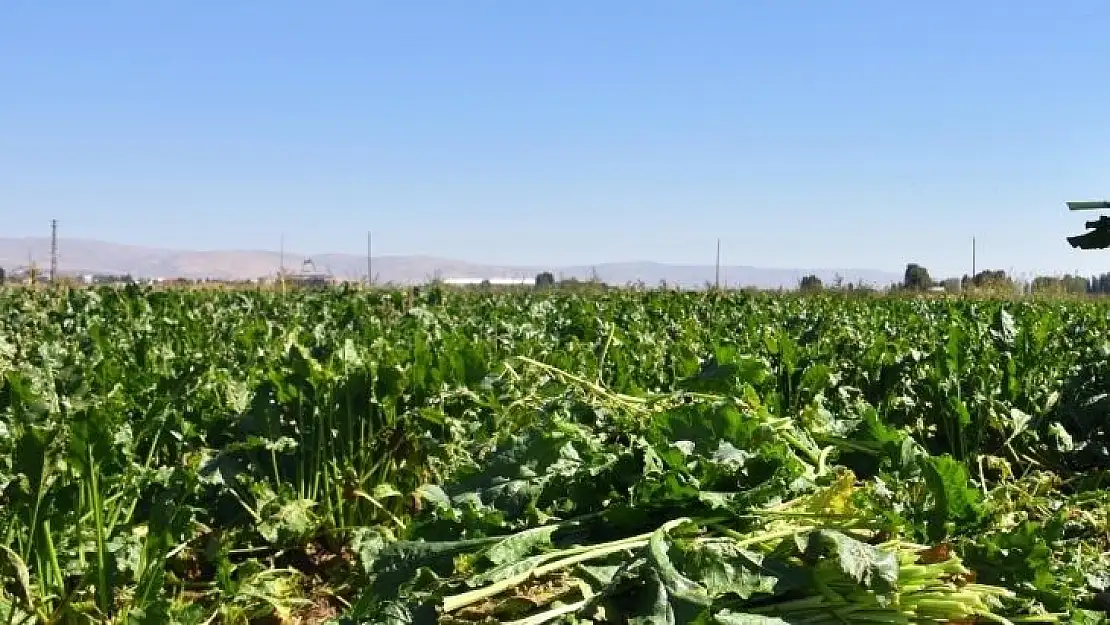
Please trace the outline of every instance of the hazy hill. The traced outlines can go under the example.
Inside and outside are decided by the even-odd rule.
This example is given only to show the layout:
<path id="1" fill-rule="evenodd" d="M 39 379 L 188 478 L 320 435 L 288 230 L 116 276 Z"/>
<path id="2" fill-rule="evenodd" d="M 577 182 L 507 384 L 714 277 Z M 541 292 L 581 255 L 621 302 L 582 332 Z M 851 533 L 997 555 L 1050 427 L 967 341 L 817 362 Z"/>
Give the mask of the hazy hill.
<path id="1" fill-rule="evenodd" d="M 59 243 L 59 271 L 64 274 L 108 273 L 150 278 L 173 278 L 247 279 L 275 275 L 281 264 L 281 254 L 270 251 L 179 251 L 77 239 L 61 239 Z M 534 277 L 537 272 L 550 271 L 559 277 L 586 279 L 595 276 L 613 285 L 640 281 L 651 286 L 665 280 L 668 284 L 695 287 L 714 280 L 714 267 L 710 265 L 674 265 L 649 262 L 631 262 L 559 267 L 497 266 L 426 256 L 378 256 L 371 260 L 377 282 L 420 283 L 436 277 L 459 278 Z M 721 266 L 722 283 L 732 286 L 795 287 L 803 274 L 814 273 L 828 284 L 839 274 L 847 282 L 861 282 L 883 286 L 901 280 L 901 274 L 867 269 L 781 269 L 746 266 Z M 0 265 L 10 272 L 28 265 L 30 258 L 45 271 L 49 264 L 49 240 L 45 238 L 0 238 Z M 324 253 L 311 255 L 318 269 L 328 271 L 341 279 L 363 279 L 366 274 L 366 257 L 358 255 Z M 285 267 L 297 271 L 307 255 L 295 252 L 285 252 Z"/>

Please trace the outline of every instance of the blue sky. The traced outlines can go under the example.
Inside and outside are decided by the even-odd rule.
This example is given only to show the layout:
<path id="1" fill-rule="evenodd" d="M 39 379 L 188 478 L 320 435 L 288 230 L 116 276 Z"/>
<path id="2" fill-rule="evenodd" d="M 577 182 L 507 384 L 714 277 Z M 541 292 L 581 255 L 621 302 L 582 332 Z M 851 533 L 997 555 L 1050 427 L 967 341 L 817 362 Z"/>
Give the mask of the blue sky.
<path id="1" fill-rule="evenodd" d="M 939 275 L 969 271 L 971 236 L 979 238 L 979 265 L 1026 273 L 1110 270 L 1110 253 L 1073 251 L 1063 240 L 1098 213 L 1068 213 L 1063 201 L 1110 196 L 1110 3 L 1098 0 L 1031 1 L 749 0 L 547 0 L 337 1 L 56 0 L 5 3 L 0 16 L 0 236 L 43 235 L 55 216 L 65 236 L 184 249 L 276 249 L 284 232 L 287 248 L 305 252 L 365 250 L 365 230 L 373 230 L 376 254 L 431 254 L 483 262 L 553 265 L 628 260 L 711 263 L 719 235 L 725 263 L 780 267 L 863 267 L 896 270 L 917 261 Z"/>

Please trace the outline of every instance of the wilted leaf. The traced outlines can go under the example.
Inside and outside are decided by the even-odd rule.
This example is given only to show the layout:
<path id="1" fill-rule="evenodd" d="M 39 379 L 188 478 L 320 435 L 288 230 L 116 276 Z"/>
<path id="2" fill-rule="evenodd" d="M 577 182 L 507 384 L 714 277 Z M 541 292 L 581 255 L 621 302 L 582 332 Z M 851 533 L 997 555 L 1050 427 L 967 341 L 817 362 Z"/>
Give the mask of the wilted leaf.
<path id="1" fill-rule="evenodd" d="M 791 623 L 778 618 L 747 613 L 733 612 L 729 610 L 724 610 L 713 615 L 715 621 L 721 625 L 792 625 Z"/>

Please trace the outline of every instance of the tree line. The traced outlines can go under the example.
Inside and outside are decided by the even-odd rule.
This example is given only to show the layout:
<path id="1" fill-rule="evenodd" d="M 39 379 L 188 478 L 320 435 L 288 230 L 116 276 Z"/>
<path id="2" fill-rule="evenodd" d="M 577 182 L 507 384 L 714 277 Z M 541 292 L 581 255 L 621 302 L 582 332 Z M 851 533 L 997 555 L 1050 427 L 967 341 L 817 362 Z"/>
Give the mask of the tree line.
<path id="1" fill-rule="evenodd" d="M 926 267 L 916 263 L 908 263 L 902 281 L 889 286 L 890 291 L 925 291 L 934 290 L 950 292 L 960 292 L 972 290 L 989 290 L 1022 292 L 1026 294 L 1041 293 L 1085 294 L 1096 295 L 1110 294 L 1110 272 L 1088 277 L 1069 274 L 1061 276 L 1038 276 L 1028 282 L 1019 282 L 1002 270 L 982 270 L 973 275 L 965 274 L 958 278 L 952 277 L 939 280 L 933 279 Z M 799 285 L 800 290 L 809 292 L 827 289 L 818 276 L 812 274 L 801 278 Z M 842 291 L 842 286 L 838 284 L 832 287 Z M 848 284 L 850 290 L 854 285 Z"/>

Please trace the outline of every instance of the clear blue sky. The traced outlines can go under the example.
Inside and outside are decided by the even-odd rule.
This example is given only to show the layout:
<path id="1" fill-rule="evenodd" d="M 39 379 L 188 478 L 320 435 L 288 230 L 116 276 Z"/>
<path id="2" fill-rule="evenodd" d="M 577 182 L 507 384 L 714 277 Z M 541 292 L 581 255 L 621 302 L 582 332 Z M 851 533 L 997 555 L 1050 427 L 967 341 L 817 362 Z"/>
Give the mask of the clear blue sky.
<path id="1" fill-rule="evenodd" d="M 1098 213 L 1067 213 L 1064 201 L 1110 195 L 1110 2 L 993 0 L 912 2 L 883 0 L 537 0 L 347 1 L 53 0 L 3 3 L 0 13 L 0 236 L 45 235 L 54 216 L 67 236 L 188 249 L 276 249 L 283 231 L 289 250 L 363 252 L 366 229 L 374 230 L 376 254 L 421 253 L 496 263 L 559 264 L 631 260 L 711 263 L 719 234 L 725 263 L 783 267 L 863 267 L 898 270 L 912 260 L 941 275 L 968 271 L 972 234 L 980 238 L 980 267 L 1049 272 L 1110 270 L 1110 252 L 1075 252 L 1062 240 Z"/>

